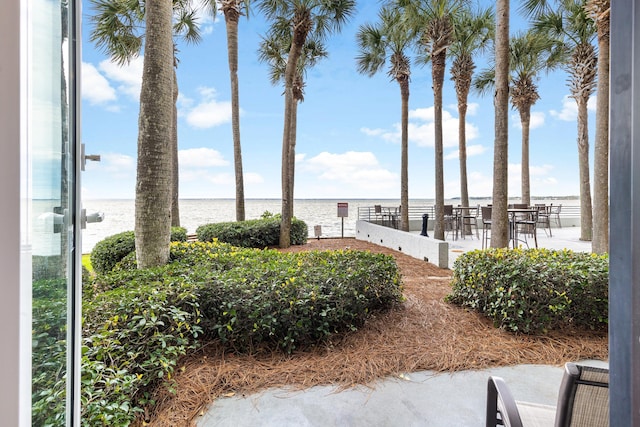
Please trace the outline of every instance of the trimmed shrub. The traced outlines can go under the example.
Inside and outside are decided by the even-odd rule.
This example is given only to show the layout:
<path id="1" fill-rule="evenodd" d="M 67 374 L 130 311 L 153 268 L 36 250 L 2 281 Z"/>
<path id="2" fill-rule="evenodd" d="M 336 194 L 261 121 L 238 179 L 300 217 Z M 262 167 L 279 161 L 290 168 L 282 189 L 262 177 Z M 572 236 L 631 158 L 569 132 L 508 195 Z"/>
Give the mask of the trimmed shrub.
<path id="1" fill-rule="evenodd" d="M 182 227 L 171 227 L 171 235 L 170 240 L 173 242 L 186 242 L 187 240 L 187 232 L 186 228 Z"/>
<path id="2" fill-rule="evenodd" d="M 530 333 L 544 333 L 552 329 L 558 329 L 571 325 L 591 329 L 606 329 L 608 321 L 608 255 L 603 256 L 567 250 L 558 251 L 545 249 L 491 249 L 482 251 L 474 251 L 463 254 L 454 262 L 452 292 L 447 298 L 450 302 L 479 311 L 491 319 L 496 326 L 515 332 Z"/>
<path id="3" fill-rule="evenodd" d="M 144 406 L 154 404 L 150 397 L 154 388 L 172 377 L 178 358 L 195 348 L 200 332 L 200 314 L 194 285 L 165 273 L 161 268 L 147 271 L 132 270 L 128 272 L 131 279 L 128 284 L 98 295 L 91 301 L 85 301 L 83 305 L 83 331 L 84 343 L 82 353 L 82 420 L 85 425 L 129 425 Z"/>
<path id="4" fill-rule="evenodd" d="M 275 251 L 241 248 L 218 242 L 171 243 L 170 262 L 166 266 L 142 270 L 135 269 L 135 254 L 128 254 L 111 272 L 95 277 L 95 292 L 83 305 L 82 418 L 87 425 L 128 425 L 142 412 L 145 405 L 153 405 L 151 390 L 160 385 L 169 387 L 178 358 L 197 346 L 202 332 L 209 339 L 218 339 L 236 351 L 250 351 L 258 348 L 279 349 L 288 352 L 314 344 L 337 332 L 354 330 L 375 312 L 389 307 L 401 300 L 401 282 L 397 265 L 391 256 L 352 251 L 316 252 L 292 254 Z M 54 291 L 44 287 L 41 292 L 48 295 Z"/>
<path id="5" fill-rule="evenodd" d="M 196 232 L 199 241 L 211 242 L 215 239 L 235 246 L 249 248 L 263 248 L 275 246 L 279 245 L 280 229 L 280 215 L 268 216 L 261 219 L 236 222 L 231 222 L 208 224 L 198 227 Z M 308 231 L 308 227 L 305 222 L 295 218 L 292 220 L 291 237 L 291 245 L 301 245 L 307 243 Z"/>
<path id="6" fill-rule="evenodd" d="M 135 250 L 135 235 L 133 231 L 126 231 L 108 237 L 97 243 L 91 253 L 90 257 L 91 263 L 96 273 L 103 274 L 113 269 L 117 263 L 121 261 L 124 257 Z M 182 227 L 171 227 L 171 241 L 178 241 L 187 242 L 186 229 Z"/>

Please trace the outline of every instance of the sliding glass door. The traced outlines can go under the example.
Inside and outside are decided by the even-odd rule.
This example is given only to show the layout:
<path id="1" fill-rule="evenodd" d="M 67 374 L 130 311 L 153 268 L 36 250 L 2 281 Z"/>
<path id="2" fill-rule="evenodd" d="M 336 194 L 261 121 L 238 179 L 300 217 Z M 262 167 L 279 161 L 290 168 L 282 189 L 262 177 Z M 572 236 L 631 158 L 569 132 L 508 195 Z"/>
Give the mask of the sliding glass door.
<path id="1" fill-rule="evenodd" d="M 74 385 L 78 373 L 77 346 L 79 342 L 78 325 L 80 296 L 78 287 L 76 253 L 78 243 L 76 186 L 76 72 L 74 3 L 67 0 L 30 0 L 28 4 L 28 21 L 27 144 L 29 172 L 27 176 L 30 208 L 30 235 L 32 260 L 32 425 L 72 425 L 78 414 L 77 391 Z"/>

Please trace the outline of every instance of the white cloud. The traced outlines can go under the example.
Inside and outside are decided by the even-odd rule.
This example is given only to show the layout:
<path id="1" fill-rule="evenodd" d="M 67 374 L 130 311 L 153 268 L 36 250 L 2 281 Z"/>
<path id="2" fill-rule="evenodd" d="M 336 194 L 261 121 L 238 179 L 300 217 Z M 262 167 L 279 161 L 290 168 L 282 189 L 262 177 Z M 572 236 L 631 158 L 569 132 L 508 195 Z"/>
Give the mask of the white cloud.
<path id="1" fill-rule="evenodd" d="M 87 161 L 86 166 L 86 171 L 92 174 L 107 173 L 109 181 L 135 178 L 136 166 L 136 161 L 134 157 L 119 153 L 102 153 L 100 162 Z"/>
<path id="2" fill-rule="evenodd" d="M 428 147 L 434 146 L 435 136 L 434 113 L 434 106 L 427 108 L 420 108 L 409 112 L 409 140 L 419 146 Z M 458 133 L 459 121 L 458 117 L 454 117 L 446 110 L 442 110 L 443 132 L 443 143 L 444 147 L 454 147 L 458 145 Z M 478 137 L 479 133 L 477 127 L 467 122 L 466 129 L 466 140 L 470 141 Z"/>
<path id="3" fill-rule="evenodd" d="M 397 175 L 385 169 L 381 166 L 373 153 L 369 152 L 358 152 L 350 151 L 342 154 L 335 153 L 323 152 L 314 157 L 309 159 L 303 163 L 304 170 L 313 173 L 317 174 L 317 179 L 325 181 L 338 181 L 343 184 L 368 189 L 383 189 L 393 187 L 397 185 Z"/>
<path id="4" fill-rule="evenodd" d="M 230 165 L 228 161 L 224 159 L 221 153 L 212 149 L 203 147 L 201 148 L 195 148 L 180 150 L 178 154 L 180 168 L 188 169 L 189 168 L 208 168 L 225 166 Z"/>
<path id="5" fill-rule="evenodd" d="M 483 145 L 466 145 L 466 152 L 467 158 L 482 154 L 487 150 Z M 444 160 L 459 159 L 459 150 L 455 150 L 444 156 Z"/>
<path id="6" fill-rule="evenodd" d="M 562 100 L 562 109 L 559 111 L 554 110 L 550 110 L 550 114 L 551 116 L 563 121 L 577 121 L 577 105 L 574 99 L 569 96 L 570 95 L 565 95 Z M 596 96 L 590 96 L 587 106 L 588 110 L 594 112 L 596 108 Z"/>
<path id="7" fill-rule="evenodd" d="M 199 87 L 198 91 L 201 101 L 197 104 L 191 99 L 185 96 L 179 97 L 179 115 L 186 118 L 187 123 L 194 128 L 205 129 L 217 126 L 231 121 L 231 101 L 220 101 L 216 100 L 217 94 L 215 89 L 210 87 Z M 240 113 L 243 113 L 241 109 Z"/>
<path id="8" fill-rule="evenodd" d="M 530 115 L 530 125 L 529 123 L 530 130 L 532 130 L 543 126 L 545 121 L 545 116 L 544 112 L 533 111 Z M 519 129 L 522 129 L 522 125 L 519 114 L 513 114 L 511 118 L 512 118 L 513 126 Z"/>
<path id="9" fill-rule="evenodd" d="M 468 103 L 467 110 L 467 115 L 474 116 L 476 115 L 479 109 L 479 104 L 477 103 Z"/>
<path id="10" fill-rule="evenodd" d="M 90 63 L 82 62 L 82 74 L 81 85 L 82 97 L 90 102 L 90 104 L 95 105 L 104 104 L 117 99 L 116 92 L 107 79 L 98 71 L 94 65 Z"/>
<path id="11" fill-rule="evenodd" d="M 111 82 L 117 85 L 117 91 L 124 93 L 137 102 L 139 100 L 142 77 L 143 63 L 143 57 L 138 57 L 133 59 L 130 63 L 124 65 L 120 65 L 110 60 L 104 60 L 99 63 L 99 68 Z"/>
<path id="12" fill-rule="evenodd" d="M 260 184 L 265 182 L 263 176 L 258 173 L 249 172 L 247 173 L 243 173 L 244 183 L 247 184 Z"/>
<path id="13" fill-rule="evenodd" d="M 420 108 L 409 111 L 408 137 L 410 142 L 423 147 L 430 147 L 434 146 L 435 135 L 434 118 L 434 107 Z M 442 114 L 443 126 L 443 143 L 444 147 L 454 147 L 458 145 L 458 125 L 459 121 L 457 117 L 453 117 L 448 111 L 443 110 Z M 364 127 L 359 130 L 369 136 L 382 138 L 384 140 L 395 143 L 400 143 L 401 137 L 401 127 L 400 123 L 395 123 L 392 129 L 383 129 L 379 128 L 373 129 Z M 466 129 L 467 142 L 478 137 L 479 132 L 477 127 L 467 122 Z"/>

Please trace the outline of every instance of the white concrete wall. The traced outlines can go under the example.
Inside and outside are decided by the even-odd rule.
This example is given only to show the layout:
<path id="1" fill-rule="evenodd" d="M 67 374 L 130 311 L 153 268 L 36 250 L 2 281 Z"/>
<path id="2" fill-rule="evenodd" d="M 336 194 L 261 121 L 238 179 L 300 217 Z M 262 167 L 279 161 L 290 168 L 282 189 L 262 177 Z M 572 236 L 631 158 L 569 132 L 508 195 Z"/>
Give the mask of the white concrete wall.
<path id="1" fill-rule="evenodd" d="M 428 237 L 401 231 L 393 228 L 382 226 L 359 220 L 356 223 L 356 239 L 367 241 L 382 246 L 402 252 L 415 258 L 424 260 L 433 264 L 441 268 L 449 268 L 449 246 L 447 242 L 438 240 Z"/>

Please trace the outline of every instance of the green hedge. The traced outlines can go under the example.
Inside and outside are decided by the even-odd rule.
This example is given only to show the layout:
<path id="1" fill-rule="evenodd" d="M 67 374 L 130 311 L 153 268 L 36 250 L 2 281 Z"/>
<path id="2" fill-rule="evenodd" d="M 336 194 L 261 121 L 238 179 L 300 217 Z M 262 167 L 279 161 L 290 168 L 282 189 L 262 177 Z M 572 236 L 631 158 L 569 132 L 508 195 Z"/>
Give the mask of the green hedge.
<path id="1" fill-rule="evenodd" d="M 127 255 L 135 250 L 135 235 L 133 231 L 126 231 L 108 237 L 97 243 L 93 249 L 90 256 L 92 266 L 97 273 L 102 274 L 112 270 L 117 263 Z M 171 241 L 177 241 L 186 242 L 187 238 L 186 229 L 182 227 L 171 227 Z"/>
<path id="2" fill-rule="evenodd" d="M 276 215 L 267 218 L 237 222 L 230 222 L 209 224 L 203 225 L 197 228 L 196 233 L 199 241 L 210 242 L 215 239 L 235 246 L 249 248 L 264 248 L 278 245 L 280 236 L 280 216 Z M 308 225 L 303 221 L 293 218 L 291 230 L 291 245 L 301 245 L 307 243 L 308 231 Z"/>
<path id="3" fill-rule="evenodd" d="M 92 300 L 83 302 L 83 332 L 84 342 L 82 354 L 82 425 L 95 426 L 121 426 L 130 424 L 145 405 L 155 404 L 150 398 L 153 388 L 171 379 L 179 357 L 196 348 L 201 330 L 200 324 L 201 318 L 195 284 L 177 277 L 173 277 L 163 268 L 149 270 L 129 270 L 126 277 L 121 277 L 124 286 L 96 295 Z M 122 276 L 123 272 L 113 273 Z"/>
<path id="4" fill-rule="evenodd" d="M 364 252 L 347 251 L 286 254 L 273 250 L 244 249 L 217 242 L 195 242 L 191 243 L 171 243 L 171 262 L 164 267 L 142 270 L 135 269 L 135 254 L 129 254 L 111 272 L 95 277 L 97 292 L 83 304 L 82 418 L 84 425 L 127 426 L 150 403 L 151 390 L 161 384 L 168 386 L 179 357 L 195 347 L 204 339 L 219 339 L 233 350 L 246 351 L 263 348 L 290 352 L 320 342 L 335 332 L 355 330 L 374 312 L 387 308 L 401 300 L 401 282 L 397 266 L 392 257 Z M 45 286 L 41 292 L 47 295 L 54 291 Z"/>
<path id="5" fill-rule="evenodd" d="M 490 250 L 466 252 L 457 259 L 453 267 L 452 293 L 447 297 L 450 302 L 479 311 L 492 319 L 495 325 L 511 331 L 526 333 L 542 333 L 572 325 L 584 328 L 605 330 L 608 322 L 608 256 L 562 250 L 532 249 L 525 250 L 489 249 Z"/>

